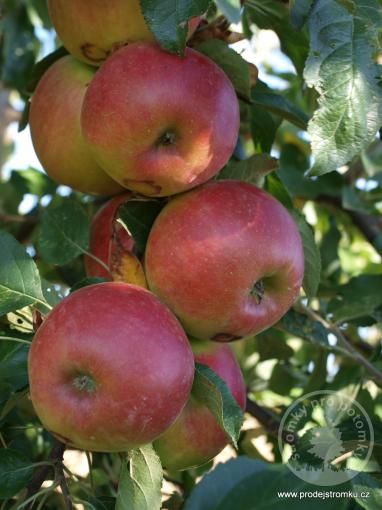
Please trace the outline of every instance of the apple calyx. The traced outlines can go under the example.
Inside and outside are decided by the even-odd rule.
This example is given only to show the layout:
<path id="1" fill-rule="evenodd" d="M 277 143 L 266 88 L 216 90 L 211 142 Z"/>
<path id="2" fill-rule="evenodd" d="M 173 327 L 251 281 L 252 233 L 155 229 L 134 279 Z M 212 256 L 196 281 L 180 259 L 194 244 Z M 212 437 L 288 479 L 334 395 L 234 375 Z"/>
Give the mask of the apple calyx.
<path id="1" fill-rule="evenodd" d="M 265 290 L 264 284 L 262 280 L 258 280 L 254 285 L 250 292 L 250 295 L 255 298 L 257 304 L 261 304 L 261 302 L 264 296 Z"/>
<path id="2" fill-rule="evenodd" d="M 162 146 L 166 147 L 169 146 L 174 145 L 177 139 L 177 136 L 174 130 L 167 130 L 158 138 L 157 143 L 158 146 Z"/>
<path id="3" fill-rule="evenodd" d="M 96 384 L 94 380 L 90 375 L 84 374 L 80 374 L 74 378 L 72 383 L 75 388 L 81 392 L 92 393 L 94 392 L 96 388 Z"/>

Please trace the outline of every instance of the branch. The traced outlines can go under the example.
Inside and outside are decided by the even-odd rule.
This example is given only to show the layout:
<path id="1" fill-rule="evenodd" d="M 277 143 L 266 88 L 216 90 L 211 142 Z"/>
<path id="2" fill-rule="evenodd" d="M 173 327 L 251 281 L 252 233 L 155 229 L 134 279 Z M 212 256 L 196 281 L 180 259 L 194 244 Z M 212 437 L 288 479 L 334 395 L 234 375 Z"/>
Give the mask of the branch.
<path id="1" fill-rule="evenodd" d="M 350 343 L 340 328 L 322 317 L 315 311 L 301 304 L 300 309 L 306 316 L 315 321 L 319 322 L 330 332 L 336 337 L 339 344 L 350 354 L 353 359 L 363 366 L 377 384 L 382 387 L 382 373 L 369 361 Z"/>
<path id="2" fill-rule="evenodd" d="M 73 504 L 72 500 L 66 480 L 64 472 L 63 467 L 62 461 L 56 463 L 55 469 L 56 479 L 61 489 L 62 493 L 65 503 L 66 510 L 73 510 Z"/>
<path id="3" fill-rule="evenodd" d="M 38 493 L 43 483 L 48 477 L 52 469 L 53 469 L 51 465 L 43 465 L 36 472 L 27 488 L 26 500 L 32 497 Z M 63 462 L 63 456 L 65 449 L 65 445 L 59 441 L 55 439 L 50 453 L 48 459 L 58 464 Z M 27 510 L 31 510 L 34 502 L 33 500 L 24 508 Z"/>
<path id="4" fill-rule="evenodd" d="M 5 215 L 0 215 L 0 222 L 9 223 L 30 223 L 37 224 L 37 218 L 19 215 L 15 215 L 3 214 Z"/>
<path id="5" fill-rule="evenodd" d="M 253 416 L 265 427 L 270 434 L 276 437 L 278 436 L 280 425 L 280 421 L 273 416 L 269 411 L 262 407 L 252 400 L 247 396 L 246 405 L 246 412 Z M 294 434 L 289 433 L 291 432 L 286 433 L 282 430 L 282 439 L 284 443 L 291 444 L 295 444 L 297 440 Z M 290 439 L 291 435 L 294 436 L 292 440 Z"/>
<path id="6" fill-rule="evenodd" d="M 343 207 L 341 199 L 325 195 L 319 195 L 315 200 L 315 201 L 330 205 L 342 210 L 349 215 L 353 222 L 366 239 L 375 249 L 382 256 L 382 248 L 378 242 L 377 238 L 382 232 L 382 220 L 380 217 L 367 214 L 360 211 L 356 211 L 349 209 Z"/>

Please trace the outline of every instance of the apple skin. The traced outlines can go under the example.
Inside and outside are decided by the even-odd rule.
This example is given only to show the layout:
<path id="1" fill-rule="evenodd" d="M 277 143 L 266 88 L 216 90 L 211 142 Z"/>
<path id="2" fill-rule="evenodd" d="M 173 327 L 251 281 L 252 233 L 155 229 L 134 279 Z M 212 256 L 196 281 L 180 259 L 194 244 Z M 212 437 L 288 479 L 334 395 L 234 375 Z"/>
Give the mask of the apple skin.
<path id="1" fill-rule="evenodd" d="M 128 43 L 139 41 L 154 41 L 155 37 L 146 24 L 141 9 L 139 0 L 91 0 L 48 0 L 48 7 L 51 18 L 58 35 L 69 52 L 78 59 L 87 63 L 98 66 L 116 49 Z M 194 32 L 200 21 L 201 17 L 195 17 L 189 21 L 189 36 Z"/>
<path id="2" fill-rule="evenodd" d="M 189 342 L 177 320 L 165 306 L 150 292 L 137 286 L 114 282 L 107 282 L 86 287 L 74 292 L 57 305 L 39 328 L 31 345 L 28 362 L 31 398 L 36 412 L 45 428 L 62 441 L 76 448 L 92 451 L 125 451 L 151 442 L 168 428 L 180 414 L 189 398 L 194 372 L 194 358 Z"/>
<path id="3" fill-rule="evenodd" d="M 97 212 L 94 217 L 91 224 L 90 239 L 90 245 L 89 249 L 90 253 L 99 259 L 111 269 L 108 271 L 96 260 L 86 255 L 84 258 L 86 273 L 88 277 L 99 277 L 115 281 L 130 283 L 147 288 L 147 285 L 142 265 L 140 261 L 133 252 L 134 248 L 134 241 L 125 228 L 116 221 L 116 217 L 119 207 L 131 198 L 131 193 L 125 193 L 115 197 L 102 206 Z"/>
<path id="4" fill-rule="evenodd" d="M 173 425 L 158 439 L 154 442 L 154 446 L 165 468 L 172 470 L 184 470 L 204 464 L 216 456 L 229 442 L 229 438 L 220 427 L 215 418 L 205 405 L 199 402 L 191 395 L 186 407 Z M 216 372 L 225 382 L 240 407 L 245 411 L 246 395 L 246 390 L 242 374 L 234 353 L 229 345 L 195 340 L 191 340 L 191 345 L 194 351 L 195 361 L 206 365 Z"/>
<path id="5" fill-rule="evenodd" d="M 81 132 L 80 119 L 82 104 L 86 89 L 93 78 L 94 72 L 93 68 L 83 64 L 68 55 L 54 63 L 42 77 L 32 98 L 29 120 L 33 144 L 37 155 L 46 173 L 57 183 L 69 186 L 74 189 L 81 192 L 98 195 L 111 195 L 122 192 L 123 188 L 108 176 L 99 166 L 92 157 L 86 145 Z"/>
<path id="6" fill-rule="evenodd" d="M 223 167 L 233 152 L 237 140 L 239 127 L 239 106 L 233 86 L 222 70 L 208 58 L 187 47 L 184 58 L 164 51 L 155 43 L 133 43 L 118 50 L 102 66 L 87 90 L 82 111 L 82 129 L 93 156 L 111 177 L 127 188 L 148 196 L 167 196 L 187 190 L 207 181 Z"/>
<path id="7" fill-rule="evenodd" d="M 271 195 L 251 184 L 239 181 L 222 180 L 209 183 L 193 191 L 174 198 L 161 212 L 155 221 L 148 240 L 145 256 L 146 277 L 150 289 L 177 315 L 186 331 L 195 338 L 229 341 L 254 335 L 273 325 L 284 315 L 298 296 L 304 273 L 304 257 L 301 239 L 294 221 L 284 207 Z M 265 287 L 261 293 L 261 284 Z"/>

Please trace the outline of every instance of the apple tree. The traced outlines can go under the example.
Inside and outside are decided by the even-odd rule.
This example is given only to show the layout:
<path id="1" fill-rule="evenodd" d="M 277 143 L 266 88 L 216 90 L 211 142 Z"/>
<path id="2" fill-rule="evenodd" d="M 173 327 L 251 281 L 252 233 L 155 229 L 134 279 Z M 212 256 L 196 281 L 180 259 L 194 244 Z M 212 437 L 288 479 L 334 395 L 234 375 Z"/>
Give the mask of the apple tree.
<path id="1" fill-rule="evenodd" d="M 282 508 L 359 509 L 382 509 L 382 264 L 382 136 L 381 39 L 382 17 L 381 0 L 213 0 L 2 0 L 0 7 L 0 510 L 32 509 L 203 510 L 246 510 Z M 30 139 L 41 164 L 31 163 Z"/>

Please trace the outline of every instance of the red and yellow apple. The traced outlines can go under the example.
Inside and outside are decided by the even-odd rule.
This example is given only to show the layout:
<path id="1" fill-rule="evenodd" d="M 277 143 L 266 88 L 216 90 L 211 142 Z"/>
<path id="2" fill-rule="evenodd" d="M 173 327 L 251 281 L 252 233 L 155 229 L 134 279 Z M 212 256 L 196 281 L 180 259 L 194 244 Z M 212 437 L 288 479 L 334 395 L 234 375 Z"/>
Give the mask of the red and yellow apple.
<path id="1" fill-rule="evenodd" d="M 74 292 L 57 305 L 39 328 L 31 345 L 28 363 L 31 398 L 36 412 L 45 428 L 62 441 L 73 447 L 93 451 L 124 451 L 151 442 L 168 429 L 181 413 L 189 397 L 194 373 L 194 357 L 187 338 L 179 323 L 169 310 L 151 292 L 136 286 L 122 283 L 110 282 L 86 287 Z"/>
<path id="2" fill-rule="evenodd" d="M 91 223 L 90 242 L 89 250 L 93 257 L 87 255 L 84 257 L 86 273 L 88 277 L 99 277 L 127 283 L 131 283 L 142 287 L 147 288 L 147 285 L 143 268 L 141 263 L 137 256 L 133 253 L 134 247 L 134 240 L 124 227 L 117 220 L 117 215 L 119 207 L 131 197 L 131 193 L 125 193 L 115 197 L 102 206 L 95 215 Z M 97 260 L 97 259 L 103 262 L 109 269 L 109 272 Z"/>
<path id="3" fill-rule="evenodd" d="M 99 65 L 116 49 L 126 44 L 138 41 L 154 41 L 154 36 L 148 27 L 143 16 L 139 0 L 48 0 L 48 6 L 53 25 L 64 45 L 71 54 L 83 61 L 93 65 Z M 193 33 L 200 21 L 198 16 L 189 21 L 189 34 Z"/>
<path id="4" fill-rule="evenodd" d="M 155 221 L 148 240 L 145 256 L 146 277 L 150 288 L 178 317 L 187 332 L 195 338 L 228 341 L 254 335 L 271 326 L 283 316 L 298 296 L 304 273 L 304 257 L 301 239 L 295 223 L 287 211 L 275 198 L 253 185 L 245 182 L 227 180 L 211 182 L 195 190 L 172 199 L 161 212 Z"/>
<path id="5" fill-rule="evenodd" d="M 231 82 L 220 68 L 204 55 L 188 48 L 184 58 L 164 51 L 156 43 L 134 43 L 118 50 L 102 66 L 87 90 L 82 111 L 82 125 L 83 133 L 93 156 L 111 177 L 128 189 L 150 196 L 167 196 L 187 190 L 207 181 L 223 167 L 231 155 L 237 141 L 239 125 L 239 113 L 238 102 Z"/>
<path id="6" fill-rule="evenodd" d="M 163 466 L 168 469 L 181 470 L 202 465 L 216 456 L 229 442 L 229 438 L 220 427 L 215 418 L 205 405 L 197 400 L 191 395 L 186 407 L 176 421 L 160 438 L 155 441 L 154 446 L 161 459 Z M 192 340 L 191 344 L 196 361 L 208 366 L 213 370 L 224 380 L 238 404 L 244 411 L 246 400 L 246 390 L 242 374 L 239 365 L 233 352 L 229 345 Z"/>
<path id="7" fill-rule="evenodd" d="M 112 195 L 120 192 L 124 189 L 113 180 L 103 171 L 90 154 L 82 135 L 80 123 L 80 117 L 83 99 L 87 88 L 94 75 L 94 70 L 90 67 L 81 63 L 69 56 L 65 56 L 54 63 L 42 77 L 32 98 L 29 120 L 33 144 L 37 155 L 46 173 L 57 183 L 69 186 L 74 189 L 81 192 L 98 195 Z"/>

